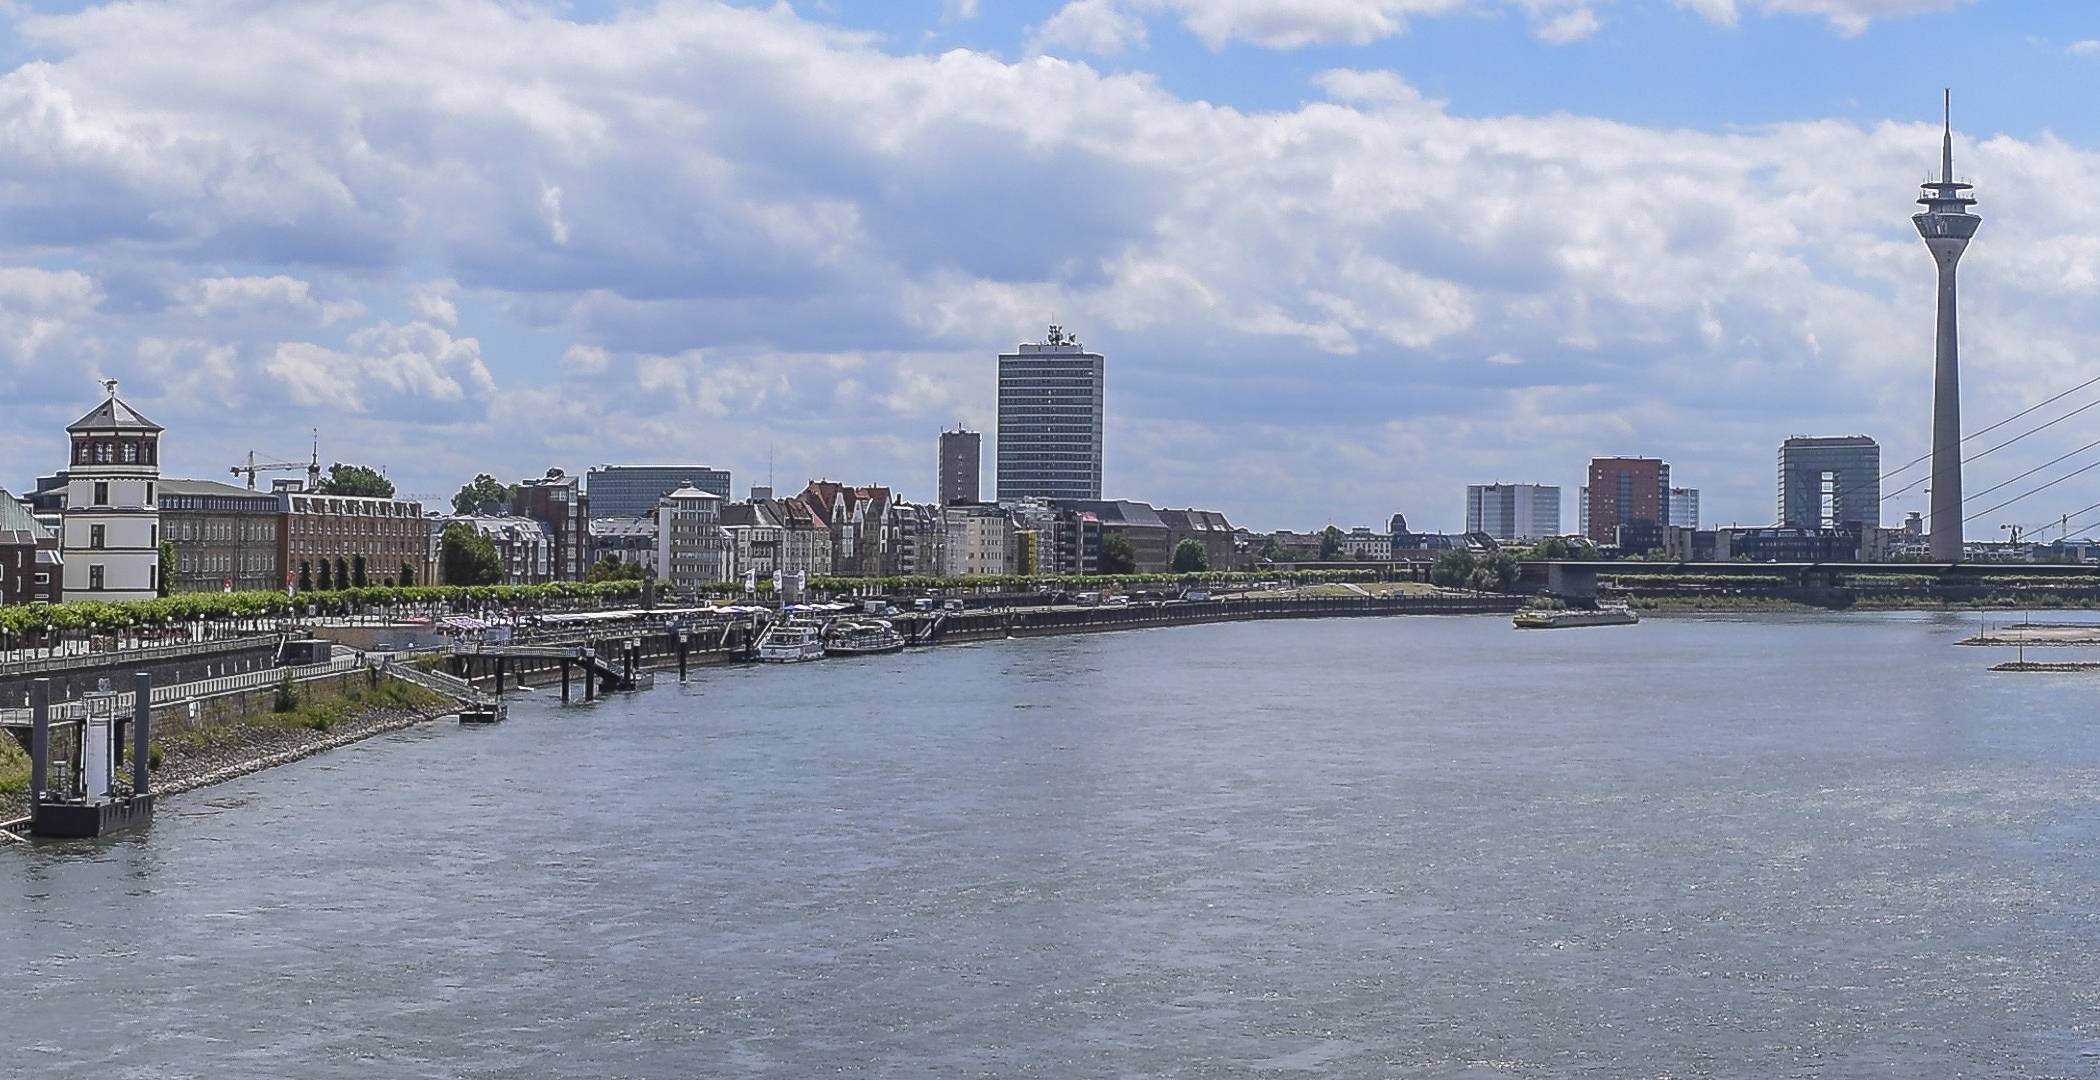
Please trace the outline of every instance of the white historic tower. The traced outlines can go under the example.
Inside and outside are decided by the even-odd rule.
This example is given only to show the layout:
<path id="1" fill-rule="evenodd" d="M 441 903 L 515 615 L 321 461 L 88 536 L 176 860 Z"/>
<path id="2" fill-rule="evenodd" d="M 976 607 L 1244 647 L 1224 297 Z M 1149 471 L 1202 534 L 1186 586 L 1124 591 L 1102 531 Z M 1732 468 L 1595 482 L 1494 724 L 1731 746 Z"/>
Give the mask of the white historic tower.
<path id="1" fill-rule="evenodd" d="M 158 444 L 163 429 L 118 399 L 114 379 L 103 383 L 108 396 L 101 405 L 68 427 L 71 449 L 62 532 L 64 600 L 125 601 L 151 599 L 159 592 Z"/>

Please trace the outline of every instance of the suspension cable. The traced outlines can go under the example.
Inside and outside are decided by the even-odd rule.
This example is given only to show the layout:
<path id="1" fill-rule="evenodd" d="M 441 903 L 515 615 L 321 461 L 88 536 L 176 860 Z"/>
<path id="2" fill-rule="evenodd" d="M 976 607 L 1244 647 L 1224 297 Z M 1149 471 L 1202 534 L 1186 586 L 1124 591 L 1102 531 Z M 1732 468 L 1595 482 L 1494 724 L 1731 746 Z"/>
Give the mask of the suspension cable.
<path id="1" fill-rule="evenodd" d="M 1979 452 L 1961 459 L 1961 464 L 1966 465 L 2055 425 L 2096 407 L 2100 407 L 2100 398 Z M 1928 474 L 1897 490 L 1883 495 L 1880 500 L 1884 502 L 1930 481 L 1932 477 Z"/>
<path id="2" fill-rule="evenodd" d="M 2096 468 L 2100 468 L 2100 461 L 2095 461 L 2056 479 L 2048 482 L 1980 512 L 1963 518 L 1964 524 L 1988 515 L 2056 485 Z"/>
<path id="3" fill-rule="evenodd" d="M 1965 443 L 2030 414 L 2078 391 L 2100 382 L 2100 375 L 2088 380 L 1964 437 L 1961 441 Z M 1884 482 L 1916 465 L 1929 459 L 1932 454 L 1928 452 L 1879 477 L 1879 481 Z"/>

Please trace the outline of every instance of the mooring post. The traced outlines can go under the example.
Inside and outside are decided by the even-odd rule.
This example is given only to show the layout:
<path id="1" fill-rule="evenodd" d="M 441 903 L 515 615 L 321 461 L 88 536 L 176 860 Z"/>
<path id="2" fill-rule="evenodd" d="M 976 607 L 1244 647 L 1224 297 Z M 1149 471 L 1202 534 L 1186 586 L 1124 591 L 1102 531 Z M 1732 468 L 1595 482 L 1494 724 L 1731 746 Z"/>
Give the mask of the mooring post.
<path id="1" fill-rule="evenodd" d="M 561 699 L 565 704 L 571 700 L 571 668 L 570 661 L 563 658 L 560 662 L 561 676 Z"/>
<path id="2" fill-rule="evenodd" d="M 598 673 L 594 665 L 588 659 L 583 665 L 585 701 L 589 702 L 595 699 L 596 689 L 599 678 Z"/>
<path id="3" fill-rule="evenodd" d="M 48 782 L 48 768 L 50 749 L 50 722 L 49 711 L 50 679 L 38 678 L 31 683 L 30 702 L 32 721 L 32 736 L 31 751 L 32 767 L 30 793 L 32 808 L 40 804 Z"/>
<path id="4" fill-rule="evenodd" d="M 680 632 L 678 636 L 678 663 L 679 679 L 682 683 L 687 680 L 689 645 L 685 632 Z"/>
<path id="5" fill-rule="evenodd" d="M 495 663 L 495 676 L 496 692 L 499 697 L 503 694 L 507 670 L 507 658 L 499 655 Z"/>
<path id="6" fill-rule="evenodd" d="M 133 797 L 141 797 L 150 793 L 149 763 L 152 677 L 150 673 L 141 671 L 134 675 L 134 692 L 135 706 L 132 735 L 133 739 L 132 771 L 133 775 Z"/>

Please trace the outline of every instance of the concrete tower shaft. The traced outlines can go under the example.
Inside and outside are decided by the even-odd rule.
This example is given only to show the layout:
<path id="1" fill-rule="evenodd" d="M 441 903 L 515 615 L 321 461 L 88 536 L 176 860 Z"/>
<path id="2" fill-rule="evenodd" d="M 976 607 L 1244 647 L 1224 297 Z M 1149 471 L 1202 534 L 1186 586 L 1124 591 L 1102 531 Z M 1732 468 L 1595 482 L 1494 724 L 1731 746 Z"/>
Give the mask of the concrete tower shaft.
<path id="1" fill-rule="evenodd" d="M 1943 101 L 1944 112 L 1942 161 L 1939 181 L 1927 181 L 1918 202 L 1926 208 L 1912 218 L 1936 263 L 1938 273 L 1931 458 L 1929 547 L 1934 561 L 1958 562 L 1963 554 L 1961 448 L 1962 443 L 1959 392 L 1957 294 L 1956 276 L 1959 261 L 1981 222 L 1969 209 L 1976 201 L 1970 194 L 1971 184 L 1955 181 L 1952 168 L 1951 93 Z"/>

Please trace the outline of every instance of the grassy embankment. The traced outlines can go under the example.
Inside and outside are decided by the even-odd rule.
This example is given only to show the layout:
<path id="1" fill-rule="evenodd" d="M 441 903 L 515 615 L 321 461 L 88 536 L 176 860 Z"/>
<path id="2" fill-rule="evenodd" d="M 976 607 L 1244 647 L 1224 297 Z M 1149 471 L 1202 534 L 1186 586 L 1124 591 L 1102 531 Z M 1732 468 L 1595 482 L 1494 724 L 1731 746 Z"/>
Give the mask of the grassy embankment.
<path id="1" fill-rule="evenodd" d="M 383 710 L 441 711 L 451 704 L 439 694 L 391 678 L 373 686 L 351 685 L 326 696 L 311 695 L 294 684 L 279 685 L 272 709 L 194 729 L 171 731 L 152 741 L 150 768 L 158 770 L 172 760 L 245 746 L 268 746 L 278 736 L 302 732 L 324 733 L 365 712 Z M 9 802 L 26 795 L 31 768 L 29 756 L 12 737 L 0 738 L 0 802 Z"/>

